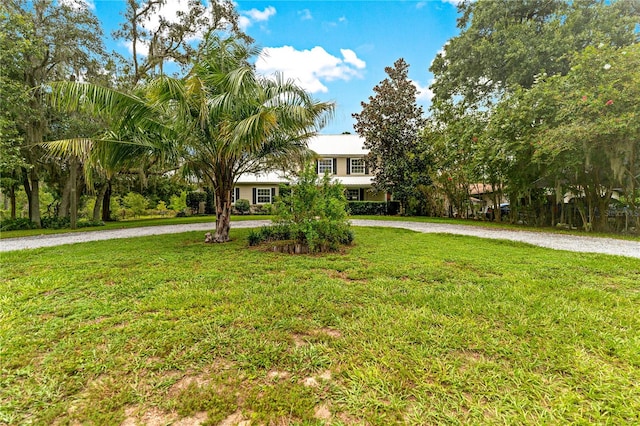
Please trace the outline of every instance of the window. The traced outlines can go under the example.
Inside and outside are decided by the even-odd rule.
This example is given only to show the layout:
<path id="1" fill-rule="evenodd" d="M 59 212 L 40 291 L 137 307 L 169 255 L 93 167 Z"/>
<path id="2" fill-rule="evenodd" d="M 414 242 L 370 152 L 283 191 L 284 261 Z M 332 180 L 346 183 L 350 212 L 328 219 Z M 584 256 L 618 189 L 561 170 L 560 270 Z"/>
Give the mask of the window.
<path id="1" fill-rule="evenodd" d="M 318 174 L 323 175 L 327 172 L 330 174 L 334 174 L 334 172 L 333 168 L 334 162 L 332 158 L 324 158 L 318 160 L 318 171 L 317 169 Z"/>
<path id="2" fill-rule="evenodd" d="M 235 187 L 231 192 L 231 203 L 234 204 L 239 198 L 239 193 L 240 188 Z"/>
<path id="3" fill-rule="evenodd" d="M 256 198 L 257 204 L 266 204 L 271 203 L 272 197 L 271 198 L 272 193 L 271 188 L 257 188 L 256 193 Z"/>
<path id="4" fill-rule="evenodd" d="M 350 173 L 353 174 L 365 174 L 365 162 L 363 158 L 351 158 L 350 161 Z"/>
<path id="5" fill-rule="evenodd" d="M 359 197 L 360 193 L 359 189 L 347 189 L 346 192 L 346 197 L 348 201 L 359 201 Z"/>

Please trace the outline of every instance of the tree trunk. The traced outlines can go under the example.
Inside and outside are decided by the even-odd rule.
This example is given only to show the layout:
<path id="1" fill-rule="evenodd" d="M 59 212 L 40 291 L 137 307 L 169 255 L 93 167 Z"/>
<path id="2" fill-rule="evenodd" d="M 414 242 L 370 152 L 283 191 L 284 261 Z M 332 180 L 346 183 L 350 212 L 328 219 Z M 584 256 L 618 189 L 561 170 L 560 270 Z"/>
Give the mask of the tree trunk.
<path id="1" fill-rule="evenodd" d="M 69 199 L 70 213 L 70 225 L 71 229 L 77 229 L 77 212 L 78 208 L 77 191 L 77 161 L 75 158 L 70 161 L 70 195 Z"/>
<path id="2" fill-rule="evenodd" d="M 104 183 L 100 188 L 97 194 L 96 193 L 96 198 L 93 210 L 92 219 L 95 223 L 96 222 L 100 221 L 101 215 L 101 211 L 107 190 L 108 184 Z"/>
<path id="3" fill-rule="evenodd" d="M 16 219 L 16 195 L 15 191 L 16 185 L 11 185 L 9 192 L 11 215 L 11 219 Z"/>
<path id="4" fill-rule="evenodd" d="M 41 220 L 40 210 L 39 193 L 39 178 L 36 170 L 33 168 L 30 174 L 30 178 L 27 182 L 28 184 L 30 180 L 29 206 L 29 210 L 30 220 L 40 229 L 42 225 Z"/>
<path id="5" fill-rule="evenodd" d="M 215 189 L 216 222 L 216 231 L 212 242 L 221 243 L 228 242 L 229 240 L 231 205 L 231 190 L 226 188 L 225 185 L 221 185 Z"/>
<path id="6" fill-rule="evenodd" d="M 62 192 L 61 198 L 59 204 L 57 217 L 64 218 L 69 217 L 70 207 L 70 200 L 73 182 L 72 181 L 71 176 L 69 176 L 64 185 Z"/>
<path id="7" fill-rule="evenodd" d="M 110 206 L 112 188 L 111 184 L 111 180 L 106 181 L 106 187 L 104 196 L 102 202 L 102 221 L 106 222 L 111 221 Z"/>

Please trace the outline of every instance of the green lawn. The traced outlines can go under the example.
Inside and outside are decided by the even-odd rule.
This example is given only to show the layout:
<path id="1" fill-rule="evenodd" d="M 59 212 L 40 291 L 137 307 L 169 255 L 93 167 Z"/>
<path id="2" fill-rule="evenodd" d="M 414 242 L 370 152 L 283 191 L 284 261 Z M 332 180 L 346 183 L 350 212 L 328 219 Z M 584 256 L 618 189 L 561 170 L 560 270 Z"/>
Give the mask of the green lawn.
<path id="1" fill-rule="evenodd" d="M 640 423 L 640 260 L 621 257 L 561 252 L 516 243 L 457 236 L 423 234 L 394 229 L 356 228 L 356 245 L 344 253 L 319 256 L 290 256 L 246 248 L 247 230 L 232 230 L 233 243 L 204 246 L 201 232 L 99 242 L 1 254 L 0 295 L 0 424 L 73 424 L 168 423 L 182 419 L 215 425 L 224 420 L 249 420 L 254 424 L 636 424 Z"/>

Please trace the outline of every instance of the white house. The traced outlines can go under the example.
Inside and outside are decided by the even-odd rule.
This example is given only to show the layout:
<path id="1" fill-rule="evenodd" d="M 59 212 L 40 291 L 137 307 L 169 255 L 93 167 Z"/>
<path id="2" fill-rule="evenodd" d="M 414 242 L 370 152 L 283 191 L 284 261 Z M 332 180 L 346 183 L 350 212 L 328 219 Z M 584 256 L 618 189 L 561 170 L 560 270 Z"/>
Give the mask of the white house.
<path id="1" fill-rule="evenodd" d="M 374 194 L 371 190 L 373 177 L 365 160 L 368 150 L 364 149 L 364 141 L 359 135 L 345 134 L 339 135 L 317 135 L 308 141 L 309 148 L 317 154 L 316 165 L 317 172 L 322 175 L 327 172 L 345 186 L 347 199 L 351 201 L 385 201 L 385 193 Z M 258 206 L 272 203 L 274 198 L 278 193 L 278 185 L 289 182 L 282 172 L 270 172 L 261 174 L 244 174 L 239 177 L 233 192 L 233 202 L 239 199 L 246 199 L 254 206 Z"/>

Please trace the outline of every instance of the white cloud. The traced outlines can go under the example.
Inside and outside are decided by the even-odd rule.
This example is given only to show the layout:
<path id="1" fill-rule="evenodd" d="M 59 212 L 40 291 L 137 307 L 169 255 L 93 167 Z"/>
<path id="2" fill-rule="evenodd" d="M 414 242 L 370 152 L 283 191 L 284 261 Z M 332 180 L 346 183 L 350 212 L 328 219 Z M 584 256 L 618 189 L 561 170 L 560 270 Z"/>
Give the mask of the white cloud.
<path id="1" fill-rule="evenodd" d="M 270 75 L 276 72 L 280 72 L 287 78 L 295 79 L 304 89 L 312 93 L 325 93 L 329 91 L 324 83 L 337 80 L 349 81 L 353 78 L 361 77 L 361 70 L 366 67 L 366 63 L 357 57 L 354 51 L 347 49 L 341 49 L 342 58 L 331 55 L 319 46 L 306 50 L 299 51 L 290 46 L 272 48 L 265 48 L 256 62 L 256 70 L 263 75 Z"/>
<path id="2" fill-rule="evenodd" d="M 416 6 L 417 9 L 421 9 L 425 7 L 426 6 L 426 2 L 425 1 L 421 1 L 417 3 Z"/>
<path id="3" fill-rule="evenodd" d="M 354 66 L 359 69 L 363 69 L 366 67 L 366 63 L 357 57 L 356 53 L 352 50 L 348 49 L 341 49 L 340 51 L 343 56 L 344 60 L 345 63 L 350 64 Z"/>
<path id="4" fill-rule="evenodd" d="M 411 80 L 412 84 L 416 87 L 417 91 L 416 100 L 419 101 L 431 101 L 434 96 L 434 95 L 433 91 L 429 88 L 429 85 L 423 86 L 418 82 L 414 80 Z"/>
<path id="5" fill-rule="evenodd" d="M 268 21 L 270 17 L 274 16 L 276 13 L 276 9 L 272 6 L 268 6 L 262 11 L 255 8 L 247 11 L 240 11 L 239 24 L 241 29 L 245 30 L 256 22 L 264 22 Z"/>
<path id="6" fill-rule="evenodd" d="M 75 10 L 80 10 L 85 9 L 95 10 L 95 5 L 93 0 L 58 0 L 59 5 L 63 6 L 67 6 Z"/>
<path id="7" fill-rule="evenodd" d="M 142 56 L 144 57 L 148 56 L 148 52 L 149 48 L 148 44 L 143 42 L 139 41 L 136 46 L 136 53 L 138 56 Z M 119 43 L 122 45 L 126 47 L 129 52 L 129 53 L 133 55 L 133 42 L 129 40 Z"/>
<path id="8" fill-rule="evenodd" d="M 442 2 L 452 4 L 453 6 L 457 6 L 465 1 L 466 0 L 441 0 Z"/>
<path id="9" fill-rule="evenodd" d="M 313 18 L 313 17 L 309 9 L 304 9 L 300 11 L 298 11 L 298 15 L 300 16 L 301 20 L 312 20 Z"/>

